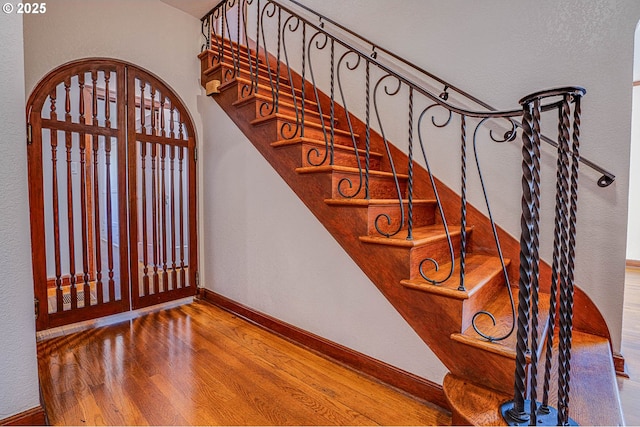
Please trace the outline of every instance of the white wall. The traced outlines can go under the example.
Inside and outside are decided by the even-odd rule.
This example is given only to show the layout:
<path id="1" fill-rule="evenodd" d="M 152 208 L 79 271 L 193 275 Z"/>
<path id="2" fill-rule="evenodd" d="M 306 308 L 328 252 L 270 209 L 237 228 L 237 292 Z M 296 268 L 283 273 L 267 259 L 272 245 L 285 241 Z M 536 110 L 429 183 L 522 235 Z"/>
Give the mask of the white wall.
<path id="1" fill-rule="evenodd" d="M 631 94 L 634 31 L 640 15 L 640 3 L 632 0 L 608 1 L 552 0 L 532 1 L 406 0 L 399 2 L 384 0 L 302 0 L 307 5 L 501 109 L 519 108 L 518 100 L 529 93 L 547 88 L 569 85 L 583 85 L 588 92 L 583 102 L 582 154 L 616 174 L 616 183 L 604 190 L 595 184 L 600 175 L 582 166 L 579 208 L 576 281 L 598 305 L 608 322 L 615 349 L 620 348 L 629 173 Z M 398 316 L 326 232 L 294 196 L 211 100 L 203 100 L 199 110 L 206 117 L 204 158 L 205 166 L 205 263 L 208 288 L 281 319 L 435 381 L 441 380 L 444 368 Z M 495 213 L 500 225 L 519 236 L 519 216 L 506 209 Z M 518 177 L 511 184 L 501 177 L 503 199 L 513 200 L 517 209 L 521 191 Z M 492 159 L 495 165 L 510 164 L 518 157 L 518 145 L 512 145 Z M 457 168 L 442 168 L 444 182 L 457 182 Z"/>
<path id="2" fill-rule="evenodd" d="M 0 134 L 2 138 L 0 144 L 0 213 L 0 264 L 2 268 L 2 277 L 0 281 L 0 377 L 0 420 L 38 406 L 39 402 L 33 298 L 28 200 L 26 146 L 24 109 L 25 103 L 24 91 L 23 24 L 21 16 L 14 14 L 8 15 L 3 13 L 0 17 L 0 38 L 2 45 L 0 52 L 0 92 L 2 99 L 0 106 Z"/>
<path id="3" fill-rule="evenodd" d="M 633 95 L 632 140 L 630 158 L 629 196 L 627 242 L 627 248 L 626 259 L 640 261 L 640 223 L 637 218 L 640 218 L 640 86 L 633 86 Z M 640 81 L 640 31 L 636 28 L 634 51 L 634 81 Z"/>
<path id="4" fill-rule="evenodd" d="M 640 218 L 640 86 L 633 86 L 633 108 L 632 131 L 632 144 L 630 156 L 630 166 L 629 199 L 628 216 L 629 220 L 627 234 L 627 249 L 626 258 L 630 260 L 640 260 L 640 223 L 637 218 Z"/>

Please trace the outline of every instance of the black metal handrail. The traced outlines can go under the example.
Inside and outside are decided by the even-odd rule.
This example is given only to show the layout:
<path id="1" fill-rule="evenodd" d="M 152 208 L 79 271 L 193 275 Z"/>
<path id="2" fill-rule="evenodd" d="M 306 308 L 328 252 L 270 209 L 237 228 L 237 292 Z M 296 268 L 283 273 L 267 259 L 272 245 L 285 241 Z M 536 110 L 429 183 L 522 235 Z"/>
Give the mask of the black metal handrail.
<path id="1" fill-rule="evenodd" d="M 578 152 L 580 131 L 580 101 L 586 92 L 582 88 L 568 87 L 542 91 L 523 98 L 519 109 L 498 111 L 451 85 L 446 85 L 444 92 L 437 94 L 378 60 L 376 50 L 387 51 L 293 0 L 288 0 L 321 18 L 314 24 L 278 0 L 223 0 L 202 19 L 203 49 L 211 50 L 211 66 L 220 66 L 223 83 L 239 79 L 239 97 L 260 96 L 258 116 L 296 116 L 283 121 L 278 134 L 284 140 L 305 137 L 307 133 L 324 142 L 324 148 L 312 148 L 307 152 L 306 161 L 310 166 L 335 165 L 335 150 L 339 134 L 350 141 L 355 154 L 357 178 L 343 177 L 336 186 L 341 198 L 376 198 L 371 183 L 372 118 L 376 121 L 386 161 L 393 177 L 401 219 L 395 224 L 390 213 L 380 213 L 374 220 L 375 230 L 382 236 L 390 237 L 406 231 L 406 240 L 413 240 L 416 152 L 420 155 L 429 177 L 429 182 L 449 248 L 449 261 L 426 257 L 419 264 L 419 274 L 428 284 L 439 285 L 451 279 L 457 267 L 460 280 L 458 290 L 465 292 L 465 262 L 467 255 L 467 153 L 472 151 L 511 307 L 512 321 L 510 329 L 499 335 L 486 334 L 476 325 L 479 316 L 495 317 L 488 311 L 479 311 L 472 317 L 472 325 L 478 335 L 490 341 L 504 340 L 517 329 L 517 338 L 514 401 L 504 405 L 504 416 L 509 423 L 569 422 L 568 407 L 574 261 L 575 249 L 578 165 L 582 160 Z M 518 308 L 517 312 L 478 153 L 479 132 L 487 129 L 489 140 L 500 143 L 516 141 L 518 131 L 522 132 L 522 206 Z M 549 139 L 557 151 L 555 213 L 551 294 L 542 403 L 536 401 L 538 302 L 540 250 L 540 142 Z M 445 214 L 428 155 L 425 127 L 445 128 L 455 120 L 460 120 L 460 217 L 451 219 Z M 407 173 L 402 177 L 398 172 L 383 119 L 381 96 L 393 98 L 402 91 L 407 97 Z M 364 71 L 364 148 L 359 144 L 348 105 L 350 93 L 345 92 L 344 74 L 358 70 Z M 548 396 L 556 312 L 559 311 L 560 367 L 557 411 L 550 408 Z M 319 65 L 330 67 L 327 86 L 329 111 L 328 121 L 318 89 L 320 84 L 313 53 L 327 52 L 331 58 Z M 558 142 L 545 137 L 540 132 L 542 113 L 557 113 Z M 476 111 L 450 104 L 447 89 L 456 91 L 490 111 Z M 371 53 L 324 29 L 325 21 L 373 46 Z M 336 129 L 336 84 L 348 131 Z M 499 121 L 507 125 L 507 131 L 497 136 L 487 125 Z M 454 247 L 450 223 L 460 228 L 460 247 Z M 442 80 L 400 58 L 395 58 L 443 84 Z M 317 114 L 319 124 L 310 127 L 305 118 L 307 114 Z M 615 177 L 602 170 L 605 174 L 598 185 L 608 186 Z M 534 378 L 527 384 L 525 376 L 529 352 L 531 356 L 530 372 Z M 292 63 L 297 52 L 301 52 L 296 72 Z M 475 127 L 470 135 L 472 144 L 468 147 L 467 126 Z M 447 272 L 438 271 L 445 261 L 451 265 Z M 436 111 L 443 113 L 445 119 L 437 119 Z M 394 111 L 394 122 L 398 122 L 398 111 Z M 303 84 L 295 85 L 299 77 Z"/>
<path id="2" fill-rule="evenodd" d="M 377 52 L 382 52 L 397 61 L 441 84 L 444 88 L 440 96 L 447 101 L 449 91 L 455 92 L 474 103 L 487 109 L 487 110 L 497 112 L 499 110 L 465 91 L 398 55 L 346 27 L 335 21 L 295 0 L 286 0 L 314 15 L 322 22 L 327 22 L 348 34 L 371 46 L 372 50 L 375 53 L 374 60 L 377 56 Z M 598 179 L 597 184 L 601 187 L 607 187 L 615 181 L 616 176 L 612 173 L 594 162 L 584 157 L 580 157 L 580 162 L 604 175 Z M 541 139 L 548 144 L 557 149 L 558 147 L 557 142 L 542 133 Z M 521 128 L 522 124 L 516 121 L 517 126 Z"/>

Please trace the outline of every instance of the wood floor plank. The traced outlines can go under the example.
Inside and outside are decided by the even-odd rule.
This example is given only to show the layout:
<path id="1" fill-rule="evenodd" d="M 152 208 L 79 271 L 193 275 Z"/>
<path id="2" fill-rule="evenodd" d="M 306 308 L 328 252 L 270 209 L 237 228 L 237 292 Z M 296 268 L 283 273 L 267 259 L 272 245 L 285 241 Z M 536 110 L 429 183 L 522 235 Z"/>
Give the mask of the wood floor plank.
<path id="1" fill-rule="evenodd" d="M 402 414 L 395 413 L 394 406 L 399 403 L 400 398 L 396 394 L 387 397 L 381 401 L 370 397 L 370 393 L 358 393 L 349 385 L 358 380 L 360 374 L 350 371 L 345 372 L 343 368 L 325 359 L 315 360 L 308 360 L 308 350 L 297 347 L 291 350 L 289 343 L 284 341 L 272 343 L 268 346 L 264 345 L 260 338 L 254 338 L 244 335 L 238 335 L 238 329 L 229 330 L 236 335 L 237 339 L 245 340 L 251 345 L 250 347 L 259 351 L 259 356 L 274 369 L 285 369 L 289 377 L 297 378 L 298 384 L 303 384 L 312 388 L 316 391 L 327 394 L 342 404 L 357 406 L 364 409 L 364 416 L 376 416 L 372 413 L 367 412 L 367 408 L 375 408 L 372 412 L 379 414 L 383 409 L 394 415 L 381 420 L 384 425 L 408 423 L 424 415 L 424 403 L 417 402 Z M 364 387 L 374 389 L 379 385 L 373 381 L 367 382 L 359 380 L 358 385 L 360 389 Z M 240 325 L 244 322 L 239 319 L 234 319 L 231 314 L 221 313 L 222 316 L 231 316 L 233 321 Z M 340 400 L 342 396 L 350 396 L 345 401 Z M 259 331 L 260 334 L 269 335 L 267 331 Z M 428 418 L 423 421 L 428 423 Z"/>
<path id="2" fill-rule="evenodd" d="M 618 377 L 618 386 L 626 425 L 640 425 L 640 407 L 638 403 L 640 399 L 640 268 L 633 268 L 627 267 L 625 281 L 625 289 L 622 332 L 622 342 L 621 351 L 624 356 L 630 378 Z"/>
<path id="3" fill-rule="evenodd" d="M 195 302 L 188 305 L 151 313 L 123 323 L 49 339 L 38 344 L 40 376 L 44 399 L 52 425 L 378 425 L 450 425 L 450 415 L 438 407 L 406 395 L 272 334 L 205 302 Z"/>

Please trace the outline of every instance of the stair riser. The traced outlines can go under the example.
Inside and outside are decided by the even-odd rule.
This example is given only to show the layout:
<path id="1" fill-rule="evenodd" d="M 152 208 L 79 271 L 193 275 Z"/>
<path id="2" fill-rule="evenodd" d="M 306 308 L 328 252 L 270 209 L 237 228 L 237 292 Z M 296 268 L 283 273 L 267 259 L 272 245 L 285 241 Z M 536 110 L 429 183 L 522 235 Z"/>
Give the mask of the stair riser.
<path id="1" fill-rule="evenodd" d="M 260 127 L 260 131 L 270 138 L 271 142 L 286 139 L 290 139 L 302 136 L 302 126 L 296 126 L 295 121 L 291 121 L 280 118 L 274 118 L 273 120 L 269 120 L 258 124 L 255 126 Z M 314 126 L 307 123 L 304 129 L 304 136 L 313 139 L 324 140 L 324 134 L 319 124 Z M 353 146 L 352 137 L 343 131 L 335 133 L 335 143 L 340 145 Z M 356 141 L 359 139 L 356 135 Z"/>
<path id="2" fill-rule="evenodd" d="M 487 303 L 497 296 L 497 294 L 500 290 L 505 289 L 505 283 L 504 276 L 501 272 L 495 275 L 476 292 L 471 295 L 469 299 L 464 302 L 462 316 L 461 332 L 464 331 L 471 326 L 473 315 L 487 307 Z M 514 296 L 517 291 L 518 290 L 514 290 Z"/>
<path id="3" fill-rule="evenodd" d="M 514 375 L 515 359 L 505 356 L 484 351 L 475 347 L 461 345 L 455 349 L 460 354 L 465 356 L 459 358 L 457 365 L 450 371 L 453 375 L 464 378 L 481 378 L 482 382 L 481 386 L 495 390 L 506 394 L 513 395 L 514 389 Z M 481 365 L 477 361 L 482 361 Z"/>
<path id="4" fill-rule="evenodd" d="M 276 70 L 271 70 L 271 78 L 266 67 L 262 65 L 258 68 L 258 80 L 259 84 L 269 87 L 273 84 L 275 89 L 276 81 Z M 225 59 L 221 66 L 226 71 L 222 74 L 224 83 L 225 82 L 232 79 L 236 74 L 233 62 L 231 59 Z M 242 78 L 251 81 L 255 80 L 255 74 L 256 70 L 254 64 L 252 71 L 249 67 L 248 63 L 244 64 L 241 63 L 239 75 Z M 290 93 L 292 93 L 289 80 L 287 76 L 281 74 L 279 79 L 280 83 L 279 83 L 281 90 Z M 297 88 L 296 90 L 297 94 L 301 92 Z"/>
<path id="5" fill-rule="evenodd" d="M 259 118 L 267 116 L 273 113 L 272 108 L 272 102 L 266 102 L 262 99 L 253 97 L 254 101 L 252 103 L 255 107 L 255 116 L 251 118 Z M 296 117 L 296 111 L 298 112 L 298 116 L 302 116 L 302 112 L 300 100 L 297 100 L 297 111 L 295 106 L 282 103 L 278 106 L 278 113 L 293 117 Z M 305 121 L 312 121 L 318 123 L 320 122 L 320 115 L 305 105 Z M 324 119 L 324 125 L 326 128 L 328 138 L 330 135 L 330 127 L 331 123 L 330 118 L 325 116 Z M 238 84 L 239 100 L 246 94 L 241 93 L 246 89 L 239 85 Z M 337 121 L 334 121 L 335 125 L 337 125 Z"/>
<path id="6" fill-rule="evenodd" d="M 378 235 L 382 233 L 394 233 L 402 222 L 402 212 L 399 205 L 392 206 L 390 205 L 373 205 L 368 207 L 368 235 Z M 435 211 L 435 203 L 430 205 L 421 204 L 413 206 L 413 227 L 419 227 L 433 224 L 436 218 Z M 400 230 L 407 230 L 408 226 L 408 203 L 404 203 L 404 223 Z M 390 219 L 390 225 L 385 216 L 380 215 L 388 215 Z M 376 218 L 378 226 L 376 229 Z"/>
<path id="7" fill-rule="evenodd" d="M 365 184 L 365 172 L 363 168 L 361 177 L 356 173 L 347 173 L 340 171 L 334 171 L 332 176 L 333 188 L 331 197 L 336 199 L 343 198 L 347 198 L 364 199 L 366 195 Z M 399 198 L 397 189 L 393 178 L 388 176 L 382 177 L 370 175 L 369 180 L 369 198 L 374 199 Z M 400 190 L 400 197 L 404 197 L 406 190 L 406 180 L 400 178 L 398 183 Z"/>
<path id="8" fill-rule="evenodd" d="M 326 147 L 313 144 L 303 144 L 301 156 L 303 157 L 301 167 L 326 165 L 330 164 L 330 155 L 328 152 L 325 161 L 321 164 L 327 151 Z M 354 150 L 346 151 L 348 149 L 340 148 L 334 146 L 334 165 L 350 167 L 358 167 L 358 163 L 354 154 Z M 380 162 L 378 158 L 370 157 L 370 170 L 380 170 Z M 360 160 L 360 165 L 364 167 L 366 159 L 364 153 L 359 154 Z M 330 140 L 330 135 L 329 131 L 326 138 Z"/>
<path id="9" fill-rule="evenodd" d="M 450 247 L 443 228 L 443 236 L 435 241 L 411 249 L 411 256 L 410 279 L 420 277 L 420 263 L 425 259 L 430 258 L 436 261 L 439 266 L 452 262 L 451 258 Z M 434 266 L 433 262 L 425 261 L 423 265 L 423 270 L 429 279 L 440 281 L 445 279 L 448 275 L 450 270 L 444 271 L 441 267 L 437 272 L 433 272 Z M 451 240 L 455 258 L 459 256 L 461 238 L 459 233 L 451 234 Z M 455 269 L 453 274 L 458 274 Z"/>

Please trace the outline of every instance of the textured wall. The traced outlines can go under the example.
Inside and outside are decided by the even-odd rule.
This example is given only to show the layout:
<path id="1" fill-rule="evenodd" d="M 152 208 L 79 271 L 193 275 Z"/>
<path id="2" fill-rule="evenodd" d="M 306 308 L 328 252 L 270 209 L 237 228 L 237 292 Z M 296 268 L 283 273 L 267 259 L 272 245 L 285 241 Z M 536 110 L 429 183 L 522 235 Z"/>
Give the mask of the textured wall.
<path id="1" fill-rule="evenodd" d="M 627 259 L 634 260 L 640 260 L 640 223 L 637 218 L 640 218 L 640 86 L 634 86 L 632 130 L 632 148 L 630 156 L 629 197 L 629 220 L 627 236 Z"/>
<path id="2" fill-rule="evenodd" d="M 40 405 L 39 401 L 33 308 L 33 284 L 31 262 L 26 157 L 24 108 L 25 104 L 24 90 L 23 27 L 22 17 L 16 14 L 9 15 L 4 13 L 0 17 L 0 92 L 2 99 L 0 106 L 0 240 L 0 263 L 2 270 L 0 283 L 0 420 Z"/>

